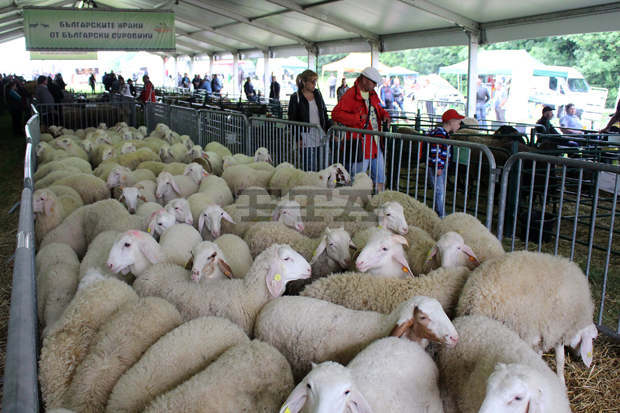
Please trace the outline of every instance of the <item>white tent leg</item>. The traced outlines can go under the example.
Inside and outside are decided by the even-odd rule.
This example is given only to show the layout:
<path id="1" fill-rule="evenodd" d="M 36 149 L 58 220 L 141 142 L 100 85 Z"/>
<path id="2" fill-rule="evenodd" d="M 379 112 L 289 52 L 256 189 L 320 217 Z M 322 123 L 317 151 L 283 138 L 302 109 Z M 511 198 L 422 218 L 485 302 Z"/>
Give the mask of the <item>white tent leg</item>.
<path id="1" fill-rule="evenodd" d="M 264 76 L 263 74 L 264 80 L 264 92 L 265 98 L 269 98 L 269 92 L 271 83 L 270 62 L 270 51 L 268 50 L 264 52 Z"/>
<path id="2" fill-rule="evenodd" d="M 239 83 L 239 68 L 238 61 L 239 57 L 238 53 L 234 53 L 233 56 L 233 74 L 232 78 L 233 90 L 233 95 L 237 98 L 240 92 Z"/>
<path id="3" fill-rule="evenodd" d="M 468 67 L 467 90 L 467 116 L 472 117 L 475 115 L 476 109 L 476 96 L 477 90 L 478 68 L 478 58 L 479 34 L 468 32 L 469 43 L 468 54 Z"/>

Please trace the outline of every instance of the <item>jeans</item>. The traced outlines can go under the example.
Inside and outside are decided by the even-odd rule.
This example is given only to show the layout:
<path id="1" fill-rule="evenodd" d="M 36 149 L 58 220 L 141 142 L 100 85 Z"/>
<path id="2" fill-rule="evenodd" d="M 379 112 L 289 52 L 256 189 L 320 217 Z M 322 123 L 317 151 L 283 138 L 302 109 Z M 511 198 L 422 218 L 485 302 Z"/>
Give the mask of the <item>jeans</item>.
<path id="1" fill-rule="evenodd" d="M 476 107 L 476 117 L 478 121 L 479 125 L 483 125 L 486 118 L 486 108 L 485 104 L 477 104 Z"/>
<path id="2" fill-rule="evenodd" d="M 444 204 L 446 181 L 445 170 L 442 170 L 442 175 L 435 176 L 436 171 L 434 166 L 429 166 L 428 171 L 428 178 L 430 182 L 432 187 L 434 187 L 434 209 L 441 219 L 445 216 Z M 439 169 L 436 170 L 439 172 Z"/>
<path id="3" fill-rule="evenodd" d="M 365 159 L 361 162 L 353 163 L 351 164 L 349 169 L 351 177 L 353 177 L 358 173 L 362 172 L 366 172 L 372 180 L 374 184 L 385 184 L 385 165 L 384 156 L 379 148 L 376 158 L 372 159 Z M 370 169 L 370 173 L 367 173 L 368 169 Z"/>
<path id="4" fill-rule="evenodd" d="M 495 107 L 496 117 L 497 121 L 502 121 L 502 122 L 506 120 L 505 113 L 506 115 L 506 110 L 499 107 Z"/>

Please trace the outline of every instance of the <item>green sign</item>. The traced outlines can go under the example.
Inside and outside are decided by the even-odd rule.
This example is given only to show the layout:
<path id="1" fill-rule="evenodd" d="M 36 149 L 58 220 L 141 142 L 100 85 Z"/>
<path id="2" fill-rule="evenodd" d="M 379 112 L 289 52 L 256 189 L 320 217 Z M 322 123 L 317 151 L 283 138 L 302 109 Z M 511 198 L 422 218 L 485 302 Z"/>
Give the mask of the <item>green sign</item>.
<path id="1" fill-rule="evenodd" d="M 82 52 L 67 52 L 51 51 L 43 52 L 31 51 L 30 54 L 30 60 L 97 60 L 98 56 L 97 52 L 92 52 L 88 51 Z"/>
<path id="2" fill-rule="evenodd" d="M 175 51 L 174 12 L 160 12 L 121 10 L 70 9 L 24 8 L 24 29 L 26 40 L 26 49 L 30 51 L 69 50 L 113 50 L 136 51 Z"/>

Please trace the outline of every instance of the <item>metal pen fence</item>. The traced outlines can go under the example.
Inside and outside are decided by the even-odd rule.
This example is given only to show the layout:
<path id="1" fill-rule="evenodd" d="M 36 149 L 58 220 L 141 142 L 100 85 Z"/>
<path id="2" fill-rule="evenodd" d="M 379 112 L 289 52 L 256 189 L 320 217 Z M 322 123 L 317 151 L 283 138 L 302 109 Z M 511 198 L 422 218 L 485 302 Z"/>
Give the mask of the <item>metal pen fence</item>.
<path id="1" fill-rule="evenodd" d="M 27 142 L 24 163 L 24 188 L 21 195 L 20 210 L 13 275 L 7 339 L 6 358 L 3 380 L 3 390 L 2 411 L 8 413 L 39 412 L 39 402 L 37 359 L 38 349 L 38 325 L 36 301 L 35 257 L 34 232 L 34 219 L 32 202 L 33 184 L 32 178 L 35 166 L 33 162 L 33 142 L 38 139 L 39 133 L 38 113 L 35 113 L 25 126 Z"/>
<path id="2" fill-rule="evenodd" d="M 316 124 L 304 123 L 272 118 L 254 117 L 249 119 L 250 125 L 249 130 L 248 155 L 253 154 L 260 146 L 269 149 L 274 164 L 287 162 L 304 171 L 317 171 L 326 167 L 328 145 L 326 133 Z"/>
<path id="3" fill-rule="evenodd" d="M 200 130 L 198 144 L 204 147 L 207 143 L 215 141 L 227 147 L 233 153 L 249 154 L 249 122 L 247 117 L 242 113 L 230 111 L 212 110 L 199 110 L 199 118 Z"/>
<path id="4" fill-rule="evenodd" d="M 200 113 L 194 109 L 178 106 L 170 106 L 169 111 L 170 123 L 167 123 L 171 129 L 181 135 L 187 135 L 191 138 L 193 142 L 198 143 L 200 139 L 201 126 L 200 121 Z"/>
<path id="5" fill-rule="evenodd" d="M 96 127 L 102 123 L 111 126 L 119 122 L 125 122 L 130 126 L 137 127 L 136 105 L 133 99 L 130 101 L 91 102 L 81 103 L 61 103 L 47 104 L 39 103 L 35 105 L 40 116 L 39 119 L 41 126 L 47 127 L 52 125 L 61 126 L 68 129 L 84 129 L 90 127 Z"/>
<path id="6" fill-rule="evenodd" d="M 171 116 L 170 105 L 162 103 L 157 103 L 149 102 L 144 104 L 144 111 L 145 125 L 147 128 L 147 134 L 154 130 L 158 123 L 163 123 L 170 126 L 171 120 Z"/>
<path id="7" fill-rule="evenodd" d="M 617 203 L 620 190 L 620 166 L 596 162 L 528 153 L 519 153 L 510 157 L 503 170 L 499 200 L 498 229 L 498 239 L 508 238 L 504 243 L 508 250 L 522 249 L 540 251 L 567 257 L 576 262 L 583 268 L 588 278 L 598 305 L 597 323 L 610 335 L 620 338 L 620 285 L 617 281 L 620 276 L 620 231 L 616 224 L 619 213 Z"/>
<path id="8" fill-rule="evenodd" d="M 489 148 L 482 144 L 458 141 L 450 141 L 450 145 L 446 145 L 446 140 L 417 134 L 400 134 L 354 129 L 342 127 L 334 127 L 329 130 L 328 149 L 328 165 L 337 162 L 342 163 L 352 176 L 359 172 L 368 172 L 379 191 L 381 182 L 388 189 L 403 192 L 417 199 L 447 213 L 463 211 L 476 216 L 490 229 L 493 217 L 493 203 L 497 171 L 494 157 Z M 441 170 L 439 149 L 445 149 L 449 155 L 445 167 Z"/>

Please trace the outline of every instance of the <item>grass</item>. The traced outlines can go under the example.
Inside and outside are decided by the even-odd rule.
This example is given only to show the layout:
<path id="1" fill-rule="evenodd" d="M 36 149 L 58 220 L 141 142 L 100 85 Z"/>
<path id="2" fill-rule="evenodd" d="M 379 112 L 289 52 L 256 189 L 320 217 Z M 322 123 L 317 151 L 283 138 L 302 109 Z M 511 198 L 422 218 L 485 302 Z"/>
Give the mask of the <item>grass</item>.
<path id="1" fill-rule="evenodd" d="M 0 151 L 1 155 L 0 170 L 0 195 L 0 227 L 3 231 L 0 231 L 0 368 L 3 372 L 6 350 L 6 343 L 12 280 L 13 264 L 12 256 L 15 252 L 19 210 L 9 215 L 8 211 L 20 199 L 23 186 L 23 159 L 25 148 L 25 139 L 20 136 L 15 136 L 12 131 L 10 116 L 6 111 L 0 115 Z M 0 396 L 2 395 L 3 381 L 0 381 Z"/>

